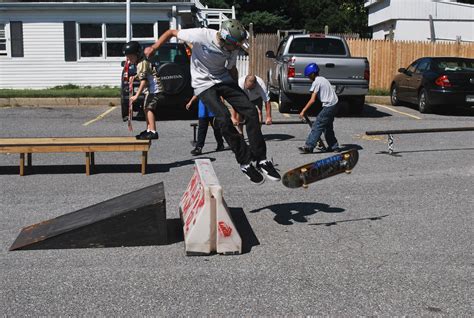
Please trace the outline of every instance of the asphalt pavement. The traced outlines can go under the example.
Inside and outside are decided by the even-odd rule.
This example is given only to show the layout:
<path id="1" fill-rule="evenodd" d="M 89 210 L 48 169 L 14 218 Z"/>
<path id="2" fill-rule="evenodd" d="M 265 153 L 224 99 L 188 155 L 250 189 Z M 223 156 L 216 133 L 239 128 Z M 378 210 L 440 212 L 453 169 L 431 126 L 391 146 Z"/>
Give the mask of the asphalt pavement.
<path id="1" fill-rule="evenodd" d="M 239 170 L 231 151 L 215 152 L 216 143 L 210 130 L 201 158 L 210 158 L 223 188 L 225 199 L 233 212 L 244 216 L 251 227 L 244 255 L 185 257 L 183 239 L 169 245 L 107 248 L 7 251 L 22 227 L 50 219 L 159 182 L 165 183 L 167 219 L 178 219 L 178 204 L 193 173 L 192 138 L 191 121 L 158 121 L 160 139 L 153 142 L 149 155 L 148 175 L 140 175 L 140 153 L 95 153 L 96 171 L 91 177 L 84 174 L 84 154 L 35 154 L 29 175 L 18 176 L 19 154 L 0 154 L 0 312 L 7 317 L 36 316 L 276 316 L 359 316 L 439 316 L 472 317 L 473 212 L 474 140 L 472 132 L 396 135 L 394 143 L 395 155 L 387 155 L 387 136 L 365 136 L 367 130 L 461 127 L 473 126 L 472 113 L 422 114 L 411 108 L 370 104 L 361 116 L 335 118 L 335 130 L 341 146 L 359 148 L 359 163 L 350 175 L 339 175 L 311 185 L 308 189 L 287 189 L 280 183 L 268 181 L 259 186 L 251 184 Z M 0 137 L 131 136 L 116 107 L 64 108 L 55 106 L 38 108 L 18 107 L 0 107 Z M 330 155 L 321 153 L 302 155 L 297 152 L 309 132 L 308 125 L 289 123 L 261 127 L 267 141 L 268 155 L 281 172 Z M 295 122 L 296 116 L 283 116 L 274 110 L 274 120 Z M 144 129 L 145 122 L 133 121 L 134 134 Z"/>

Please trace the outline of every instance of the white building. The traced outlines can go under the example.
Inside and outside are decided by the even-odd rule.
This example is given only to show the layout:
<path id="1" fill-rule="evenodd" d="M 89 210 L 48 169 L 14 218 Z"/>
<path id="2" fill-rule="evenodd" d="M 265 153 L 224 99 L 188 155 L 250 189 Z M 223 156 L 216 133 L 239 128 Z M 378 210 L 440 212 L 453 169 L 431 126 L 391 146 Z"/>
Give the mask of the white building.
<path id="1" fill-rule="evenodd" d="M 0 2 L 0 88 L 44 88 L 68 84 L 98 86 L 102 85 L 120 86 L 121 63 L 124 59 L 122 55 L 122 47 L 126 40 L 126 2 L 38 2 L 34 3 L 16 2 Z M 207 9 L 197 0 L 177 2 L 145 2 L 141 3 L 131 2 L 132 39 L 142 42 L 153 42 L 165 31 L 170 28 L 187 28 L 202 25 L 218 28 L 221 22 L 228 18 L 235 18 L 235 9 Z"/>
<path id="2" fill-rule="evenodd" d="M 433 33 L 435 40 L 456 41 L 463 41 L 474 42 L 474 6 L 471 1 L 439 0 L 366 0 L 365 5 L 368 9 L 369 13 L 368 23 L 373 32 L 373 39 L 415 40 L 420 41 L 430 40 Z M 432 22 L 430 24 L 430 15 Z"/>

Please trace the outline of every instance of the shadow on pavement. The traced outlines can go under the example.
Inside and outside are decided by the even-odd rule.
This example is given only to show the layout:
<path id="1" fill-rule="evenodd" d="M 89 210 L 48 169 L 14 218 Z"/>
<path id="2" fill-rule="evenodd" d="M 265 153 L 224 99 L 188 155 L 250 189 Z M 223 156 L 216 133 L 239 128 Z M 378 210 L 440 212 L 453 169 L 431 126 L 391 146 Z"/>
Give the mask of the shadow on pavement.
<path id="1" fill-rule="evenodd" d="M 261 245 L 247 218 L 242 208 L 229 207 L 229 211 L 234 223 L 234 224 L 242 239 L 242 255 L 250 252 L 253 246 Z"/>
<path id="2" fill-rule="evenodd" d="M 388 214 L 380 216 L 363 218 L 354 219 L 342 220 L 330 222 L 312 223 L 308 224 L 310 225 L 314 225 L 318 226 L 320 225 L 329 226 L 336 225 L 340 223 L 351 222 L 361 221 L 370 220 L 370 221 L 381 220 L 381 219 L 386 217 L 389 216 Z"/>
<path id="3" fill-rule="evenodd" d="M 292 225 L 294 222 L 303 223 L 309 222 L 306 217 L 314 214 L 319 212 L 332 213 L 340 213 L 346 211 L 343 208 L 331 207 L 328 204 L 311 202 L 296 202 L 294 203 L 289 203 L 277 204 L 250 211 L 250 213 L 254 213 L 259 212 L 266 209 L 271 210 L 275 215 L 274 220 L 278 223 L 284 225 Z"/>
<path id="4" fill-rule="evenodd" d="M 48 236 L 48 231 L 39 232 L 37 233 L 33 230 L 29 231 L 39 236 L 35 238 L 30 234 L 28 238 L 29 242 L 20 248 L 22 250 L 67 249 L 90 248 L 136 247 L 139 246 L 156 246 L 173 244 L 184 241 L 184 237 L 183 233 L 181 220 L 179 219 L 170 219 L 166 220 L 167 237 L 165 242 L 156 234 L 156 230 L 152 229 L 147 229 L 146 226 L 135 227 L 131 225 L 126 234 L 122 234 L 118 228 L 116 234 L 109 236 L 97 234 L 96 230 L 88 230 L 96 224 L 91 224 L 78 229 L 74 229 L 74 223 L 62 225 L 66 234 L 60 234 L 56 236 L 49 237 L 43 241 L 43 245 L 38 246 L 34 245 L 44 237 L 39 234 Z M 71 232 L 74 237 L 66 236 Z M 80 233 L 75 236 L 74 232 Z M 51 220 L 46 221 L 51 223 Z"/>
<path id="5" fill-rule="evenodd" d="M 392 114 L 380 111 L 380 110 L 373 106 L 366 104 L 365 105 L 362 113 L 358 115 L 353 115 L 349 117 L 374 118 L 390 117 L 393 115 Z"/>
<path id="6" fill-rule="evenodd" d="M 363 150 L 363 147 L 357 144 L 343 144 L 340 146 L 341 150 L 342 151 L 346 151 L 351 149 L 362 150 Z"/>
<path id="7" fill-rule="evenodd" d="M 25 167 L 25 175 L 36 174 L 85 174 L 85 165 L 38 165 L 30 167 Z M 91 166 L 91 175 L 105 173 L 141 173 L 141 164 L 105 164 L 101 165 L 96 163 L 93 169 Z M 173 168 L 190 165 L 194 165 L 194 160 L 189 159 L 187 160 L 161 164 L 147 164 L 146 173 L 147 174 L 168 172 Z M 0 166 L 0 175 L 10 175 L 19 174 L 19 166 Z M 209 159 L 212 163 L 216 158 L 209 158 L 199 157 L 199 159 Z"/>
<path id="8" fill-rule="evenodd" d="M 381 151 L 376 153 L 376 155 L 380 155 L 381 154 L 386 155 L 390 155 L 396 157 L 401 157 L 403 156 L 399 154 L 406 153 L 415 153 L 434 152 L 440 152 L 447 151 L 445 152 L 454 151 L 469 151 L 474 150 L 474 148 L 454 148 L 450 149 L 431 149 L 419 150 L 399 151 L 395 151 L 391 154 L 387 151 Z"/>
<path id="9" fill-rule="evenodd" d="M 184 236 L 182 222 L 180 218 L 177 218 L 173 219 L 167 219 L 167 244 L 173 244 L 184 241 Z"/>
<path id="10" fill-rule="evenodd" d="M 434 107 L 432 114 L 444 116 L 462 116 L 460 117 L 469 116 L 474 116 L 474 109 L 472 108 L 467 108 L 455 105 L 448 105 L 446 106 Z M 418 106 L 419 105 L 408 103 L 403 103 L 400 105 L 411 109 L 417 111 L 419 111 Z"/>
<path id="11" fill-rule="evenodd" d="M 295 136 L 286 134 L 264 134 L 264 137 L 265 141 L 283 141 L 295 138 Z"/>

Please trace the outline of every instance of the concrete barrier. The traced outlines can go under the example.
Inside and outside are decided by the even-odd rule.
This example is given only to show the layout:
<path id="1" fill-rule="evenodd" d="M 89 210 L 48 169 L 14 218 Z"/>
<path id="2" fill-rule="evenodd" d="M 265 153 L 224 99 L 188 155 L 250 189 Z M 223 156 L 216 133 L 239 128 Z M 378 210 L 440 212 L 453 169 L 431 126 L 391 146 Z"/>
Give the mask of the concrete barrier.
<path id="1" fill-rule="evenodd" d="M 179 206 L 179 210 L 183 225 L 183 229 L 186 255 L 208 255 L 216 252 L 220 254 L 240 254 L 242 251 L 242 240 L 229 213 L 229 209 L 223 197 L 223 191 L 209 159 L 199 159 L 196 160 L 194 173 L 180 202 Z"/>

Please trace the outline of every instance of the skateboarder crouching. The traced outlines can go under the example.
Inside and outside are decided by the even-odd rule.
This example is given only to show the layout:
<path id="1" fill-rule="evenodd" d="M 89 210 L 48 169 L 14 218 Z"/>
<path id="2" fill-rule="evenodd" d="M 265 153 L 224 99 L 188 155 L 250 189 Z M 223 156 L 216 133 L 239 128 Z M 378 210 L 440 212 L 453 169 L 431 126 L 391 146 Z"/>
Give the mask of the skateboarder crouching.
<path id="1" fill-rule="evenodd" d="M 319 68 L 316 63 L 312 63 L 305 66 L 304 75 L 313 81 L 310 90 L 312 94 L 310 99 L 302 110 L 299 115 L 301 119 L 303 119 L 307 110 L 319 99 L 322 104 L 322 109 L 313 125 L 310 133 L 307 138 L 304 146 L 298 148 L 301 153 L 312 153 L 323 132 L 328 146 L 326 151 L 330 152 L 335 151 L 340 151 L 337 139 L 336 139 L 333 127 L 334 118 L 337 111 L 338 98 L 329 81 L 325 78 L 319 75 Z"/>
<path id="2" fill-rule="evenodd" d="M 240 87 L 245 93 L 249 99 L 257 108 L 260 123 L 264 122 L 263 121 L 262 106 L 263 102 L 265 105 L 266 118 L 265 123 L 267 125 L 272 125 L 271 106 L 270 99 L 268 91 L 266 86 L 263 80 L 259 76 L 253 75 L 248 75 L 240 78 L 238 82 Z"/>
<path id="3" fill-rule="evenodd" d="M 272 162 L 266 159 L 266 144 L 261 131 L 257 110 L 237 84 L 238 74 L 236 67 L 236 60 L 240 47 L 247 44 L 247 32 L 240 22 L 234 19 L 230 19 L 223 22 L 219 31 L 207 28 L 196 28 L 176 30 L 171 29 L 162 34 L 158 40 L 150 47 L 144 51 L 148 57 L 163 44 L 173 37 L 193 45 L 191 60 L 191 67 L 192 85 L 195 93 L 215 116 L 217 125 L 221 130 L 223 136 L 233 151 L 243 173 L 254 183 L 259 184 L 264 182 L 264 175 L 271 180 L 280 181 L 280 175 L 275 169 Z M 246 127 L 249 144 L 246 143 L 244 137 L 238 133 L 231 120 L 230 112 L 221 100 L 222 96 L 235 110 L 246 118 Z M 256 162 L 255 166 L 252 161 Z"/>
<path id="4" fill-rule="evenodd" d="M 135 138 L 145 140 L 158 139 L 159 137 L 156 130 L 155 115 L 157 104 L 162 95 L 162 88 L 155 69 L 148 60 L 145 59 L 142 50 L 141 45 L 136 41 L 130 41 L 124 45 L 123 52 L 131 64 L 136 64 L 136 76 L 140 82 L 138 90 L 130 99 L 132 103 L 136 101 L 143 91 L 145 94 L 144 107 L 147 129 L 142 132 Z"/>

